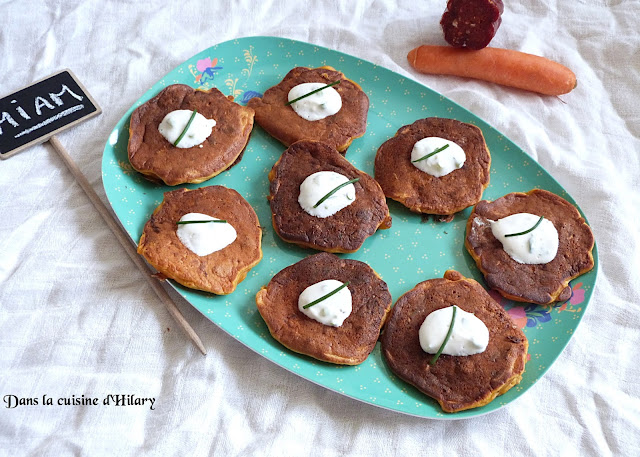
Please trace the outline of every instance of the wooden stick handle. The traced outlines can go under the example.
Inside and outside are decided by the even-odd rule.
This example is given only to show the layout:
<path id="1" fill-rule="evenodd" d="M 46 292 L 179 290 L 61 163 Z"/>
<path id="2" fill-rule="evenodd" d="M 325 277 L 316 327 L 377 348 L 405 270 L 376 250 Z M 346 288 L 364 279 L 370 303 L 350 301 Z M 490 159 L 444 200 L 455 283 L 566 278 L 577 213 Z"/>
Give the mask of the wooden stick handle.
<path id="1" fill-rule="evenodd" d="M 49 141 L 87 195 L 96 209 L 100 214 L 114 234 L 131 259 L 140 270 L 150 286 L 156 293 L 171 315 L 183 329 L 187 335 L 204 355 L 206 355 L 206 350 L 201 340 L 186 320 L 167 292 L 157 280 L 151 276 L 152 272 L 142 258 L 136 251 L 128 236 L 124 230 L 114 219 L 106 206 L 93 189 L 84 175 L 80 170 L 56 137 L 52 136 Z"/>

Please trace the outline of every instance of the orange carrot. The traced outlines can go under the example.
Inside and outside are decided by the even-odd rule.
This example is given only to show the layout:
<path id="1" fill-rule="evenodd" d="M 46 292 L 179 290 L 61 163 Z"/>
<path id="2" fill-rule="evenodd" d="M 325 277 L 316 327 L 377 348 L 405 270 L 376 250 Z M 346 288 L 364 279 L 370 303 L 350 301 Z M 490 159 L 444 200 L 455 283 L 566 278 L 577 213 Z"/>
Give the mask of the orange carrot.
<path id="1" fill-rule="evenodd" d="M 410 64 L 419 72 L 431 74 L 440 74 L 467 77 L 486 81 L 548 95 L 559 95 L 568 93 L 577 86 L 576 76 L 570 69 L 554 61 L 541 57 L 512 50 L 488 47 L 480 50 L 472 50 L 460 49 L 447 46 L 432 46 L 424 45 L 410 51 L 407 57 Z"/>

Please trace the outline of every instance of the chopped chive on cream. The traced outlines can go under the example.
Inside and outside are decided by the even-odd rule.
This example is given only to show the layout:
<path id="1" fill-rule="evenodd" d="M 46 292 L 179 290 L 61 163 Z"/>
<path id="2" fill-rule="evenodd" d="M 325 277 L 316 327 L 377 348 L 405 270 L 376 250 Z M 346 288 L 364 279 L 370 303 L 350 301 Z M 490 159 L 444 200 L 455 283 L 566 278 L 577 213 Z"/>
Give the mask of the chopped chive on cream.
<path id="1" fill-rule="evenodd" d="M 506 237 L 510 237 L 523 235 L 531 232 L 537 228 L 540 224 L 544 218 L 544 216 L 540 216 L 540 217 L 534 226 L 524 231 L 516 233 L 509 234 L 503 235 Z"/>
<path id="2" fill-rule="evenodd" d="M 447 333 L 439 349 L 429 363 L 430 365 L 434 365 L 442 353 L 452 333 L 455 321 L 457 307 L 454 304 L 453 308 L 451 322 Z"/>
<path id="3" fill-rule="evenodd" d="M 179 136 L 173 144 L 175 146 L 177 146 L 181 140 L 182 140 L 193 121 L 197 113 L 197 109 L 194 109 L 192 113 L 190 118 L 181 134 Z"/>
<path id="4" fill-rule="evenodd" d="M 318 201 L 312 208 L 316 208 L 322 203 L 343 187 L 348 186 L 346 185 L 352 184 L 360 180 L 360 178 L 357 178 L 350 180 L 339 185 L 329 192 L 319 200 Z"/>
<path id="5" fill-rule="evenodd" d="M 177 224 L 180 225 L 188 224 L 201 223 L 224 223 L 228 222 L 225 220 L 187 220 L 185 221 L 178 221 Z"/>
<path id="6" fill-rule="evenodd" d="M 350 281 L 347 281 L 347 282 L 343 284 L 334 290 L 319 298 L 303 306 L 303 309 L 307 309 L 312 306 L 317 304 L 326 299 L 332 296 L 344 288 L 347 287 Z"/>
<path id="7" fill-rule="evenodd" d="M 313 94 L 332 86 L 333 86 L 340 83 L 342 81 L 339 80 L 332 82 L 324 86 L 309 92 L 293 100 L 287 102 L 285 105 L 286 106 L 290 105 Z"/>
<path id="8" fill-rule="evenodd" d="M 445 144 L 445 145 L 422 157 L 418 159 L 412 161 L 412 163 L 413 163 L 428 159 L 430 157 L 444 150 L 449 147 L 449 144 Z"/>

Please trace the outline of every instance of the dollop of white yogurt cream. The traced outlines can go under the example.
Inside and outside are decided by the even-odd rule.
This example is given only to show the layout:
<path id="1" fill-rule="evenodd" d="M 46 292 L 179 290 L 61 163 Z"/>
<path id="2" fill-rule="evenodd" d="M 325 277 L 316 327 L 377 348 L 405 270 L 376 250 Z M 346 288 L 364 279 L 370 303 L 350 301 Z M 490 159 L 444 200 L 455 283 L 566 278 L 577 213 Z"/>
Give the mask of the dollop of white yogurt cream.
<path id="1" fill-rule="evenodd" d="M 320 120 L 337 113 L 342 108 L 342 102 L 340 94 L 332 87 L 328 87 L 291 104 L 294 111 L 301 117 L 307 120 L 312 121 Z M 328 84 L 323 83 L 303 83 L 293 87 L 288 94 L 288 102 L 309 93 Z"/>
<path id="2" fill-rule="evenodd" d="M 304 310 L 304 306 L 320 298 L 342 286 L 344 284 L 337 280 L 330 279 L 321 281 L 306 288 L 299 296 L 298 305 L 300 311 L 309 317 L 325 325 L 337 327 L 341 326 L 346 318 L 352 313 L 352 296 L 348 286 L 343 288 L 333 295 Z"/>
<path id="3" fill-rule="evenodd" d="M 436 177 L 442 177 L 463 166 L 466 160 L 466 155 L 463 149 L 456 143 L 446 139 L 438 137 L 426 137 L 415 143 L 411 154 L 412 164 L 417 168 L 422 171 Z M 418 160 L 447 145 L 445 149 L 424 160 Z"/>
<path id="4" fill-rule="evenodd" d="M 305 212 L 315 217 L 324 218 L 331 216 L 354 202 L 356 198 L 356 193 L 355 186 L 351 183 L 339 189 L 314 209 L 314 205 L 327 194 L 340 185 L 349 181 L 350 179 L 339 173 L 328 171 L 320 171 L 310 175 L 304 180 L 300 186 L 300 192 L 298 198 L 298 202 Z"/>
<path id="5" fill-rule="evenodd" d="M 205 256 L 217 251 L 221 250 L 234 242 L 237 237 L 237 233 L 234 227 L 227 222 L 211 222 L 204 223 L 178 224 L 177 235 L 184 246 L 199 256 Z M 180 218 L 180 221 L 215 220 L 221 220 L 202 213 L 187 213 Z"/>
<path id="6" fill-rule="evenodd" d="M 541 217 L 528 213 L 517 213 L 495 221 L 490 221 L 492 233 L 502 244 L 504 250 L 515 261 L 522 264 L 544 264 L 553 260 L 557 254 L 559 243 L 558 233 L 552 222 L 545 218 L 535 229 L 524 235 L 505 237 L 505 235 L 526 231 L 535 225 Z"/>
<path id="7" fill-rule="evenodd" d="M 197 113 L 187 131 L 176 147 L 181 148 L 189 148 L 203 143 L 212 133 L 213 128 L 216 124 L 215 119 L 208 119 L 199 113 Z M 193 110 L 174 110 L 167 114 L 159 125 L 158 129 L 165 139 L 172 144 L 176 141 L 183 131 L 192 115 Z"/>
<path id="8" fill-rule="evenodd" d="M 442 353 L 454 356 L 467 356 L 483 352 L 487 347 L 489 340 L 489 331 L 485 324 L 473 314 L 456 307 L 456 314 L 452 333 Z M 430 313 L 423 322 L 419 331 L 419 340 L 422 348 L 426 353 L 433 354 L 437 353 L 449 330 L 454 306 L 450 306 Z"/>

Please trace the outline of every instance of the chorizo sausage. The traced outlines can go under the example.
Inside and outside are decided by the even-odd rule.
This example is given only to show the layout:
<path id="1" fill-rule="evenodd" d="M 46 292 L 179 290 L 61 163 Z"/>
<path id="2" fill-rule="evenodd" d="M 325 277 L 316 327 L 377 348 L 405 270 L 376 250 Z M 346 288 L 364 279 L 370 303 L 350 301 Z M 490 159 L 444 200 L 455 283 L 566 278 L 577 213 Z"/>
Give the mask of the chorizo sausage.
<path id="1" fill-rule="evenodd" d="M 501 15 L 504 10 L 503 0 L 448 0 L 447 7 L 440 21 L 444 34 L 445 39 L 451 46 L 477 50 L 486 47 L 493 38 L 501 23 Z"/>

